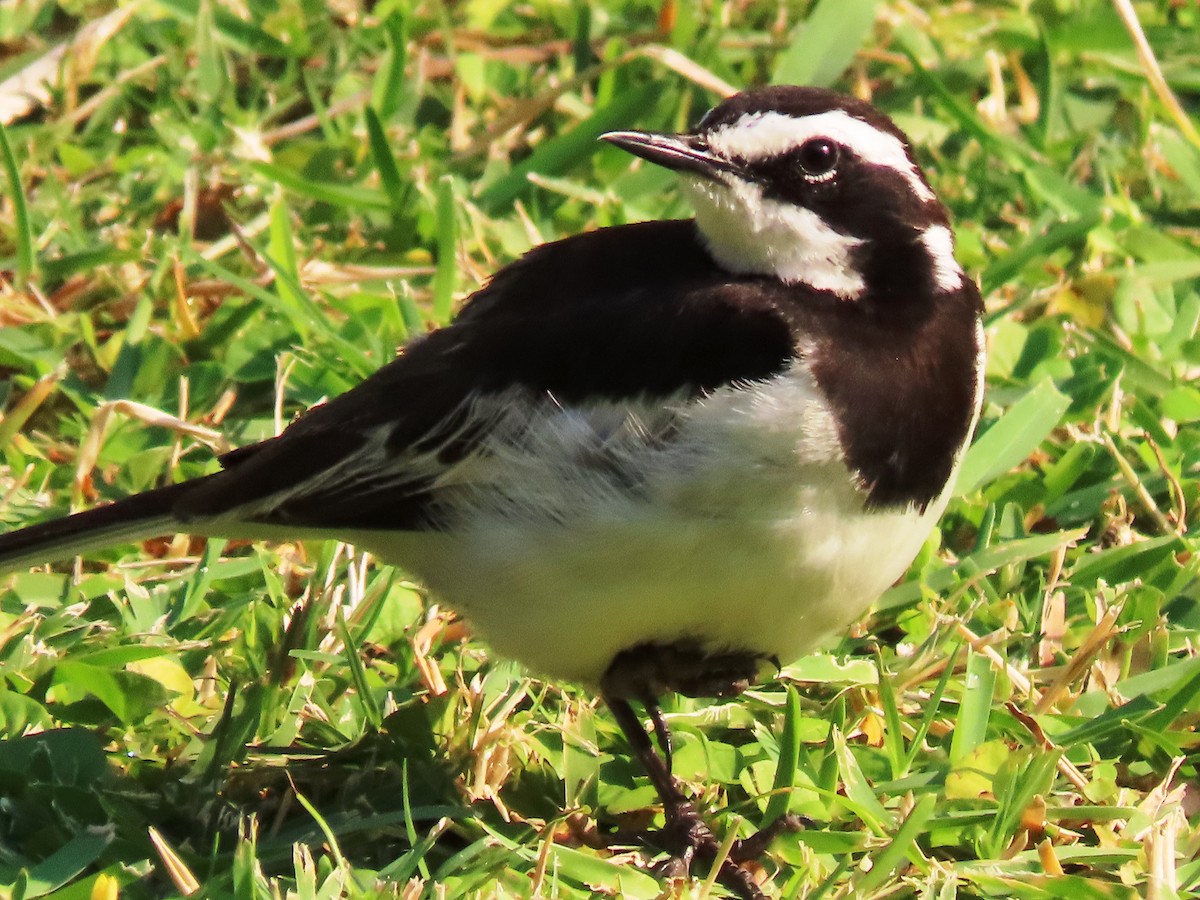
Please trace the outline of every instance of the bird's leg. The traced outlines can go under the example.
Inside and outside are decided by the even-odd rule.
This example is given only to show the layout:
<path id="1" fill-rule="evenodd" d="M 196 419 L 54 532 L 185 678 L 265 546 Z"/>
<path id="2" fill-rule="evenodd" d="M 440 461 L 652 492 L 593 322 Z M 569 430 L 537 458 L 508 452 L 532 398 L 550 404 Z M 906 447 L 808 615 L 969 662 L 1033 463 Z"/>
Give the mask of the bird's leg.
<path id="1" fill-rule="evenodd" d="M 715 838 L 685 795 L 679 782 L 673 775 L 663 758 L 656 751 L 647 733 L 627 700 L 605 694 L 604 699 L 629 742 L 636 757 L 646 771 L 662 802 L 668 831 L 672 837 L 682 838 L 672 850 L 695 850 L 710 842 L 716 847 Z"/>
<path id="2" fill-rule="evenodd" d="M 719 843 L 692 803 L 686 797 L 678 780 L 673 776 L 664 760 L 656 751 L 647 733 L 627 700 L 605 694 L 604 699 L 630 743 L 635 755 L 644 767 L 663 803 L 665 823 L 662 835 L 670 845 L 668 849 L 688 867 L 695 854 L 713 861 L 719 852 Z M 722 862 L 718 877 L 724 885 L 744 900 L 766 900 L 751 874 L 731 855 Z"/>
<path id="3" fill-rule="evenodd" d="M 673 757 L 672 738 L 657 697 L 647 695 L 642 701 L 647 715 L 651 721 L 658 747 L 668 773 L 672 771 Z"/>
<path id="4" fill-rule="evenodd" d="M 669 691 L 700 697 L 730 697 L 740 695 L 757 676 L 761 658 L 751 653 L 709 654 L 691 641 L 671 644 L 645 644 L 618 653 L 601 681 L 603 696 L 663 803 L 665 824 L 662 835 L 668 850 L 688 866 L 695 855 L 713 861 L 719 851 L 719 842 L 686 795 L 671 771 L 671 740 L 669 730 L 656 697 Z M 802 828 L 802 821 L 796 816 L 783 816 L 748 839 L 735 841 L 719 872 L 720 881 L 741 897 L 755 899 L 763 896 L 748 870 L 740 864 L 760 857 L 777 835 Z M 628 702 L 630 698 L 642 699 L 661 753 L 655 751 L 654 744 Z"/>

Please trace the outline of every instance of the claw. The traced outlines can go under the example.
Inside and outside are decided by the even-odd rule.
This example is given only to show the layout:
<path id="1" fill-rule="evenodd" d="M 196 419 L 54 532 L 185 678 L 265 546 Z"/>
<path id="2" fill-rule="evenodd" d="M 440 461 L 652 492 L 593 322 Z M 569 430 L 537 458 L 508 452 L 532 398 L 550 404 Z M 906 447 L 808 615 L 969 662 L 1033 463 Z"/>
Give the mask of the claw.
<path id="1" fill-rule="evenodd" d="M 729 858 L 738 864 L 757 859 L 765 853 L 773 841 L 782 834 L 802 831 L 809 822 L 802 817 L 794 814 L 786 814 L 765 826 L 748 838 L 736 841 L 730 851 Z"/>
<path id="2" fill-rule="evenodd" d="M 734 652 L 713 654 L 686 642 L 665 645 L 647 644 L 630 648 L 616 655 L 601 681 L 602 695 L 658 793 L 666 822 L 659 836 L 661 845 L 674 856 L 670 871 L 687 873 L 693 860 L 699 858 L 712 865 L 720 853 L 720 844 L 672 773 L 672 744 L 669 729 L 656 696 L 671 690 L 691 696 L 723 697 L 739 695 L 757 675 L 759 655 Z M 786 815 L 750 838 L 733 843 L 729 855 L 722 859 L 717 877 L 726 888 L 743 900 L 766 900 L 746 863 L 762 855 L 777 835 L 803 827 L 803 819 Z M 652 727 L 653 739 L 631 707 L 628 698 L 641 698 Z"/>
<path id="3" fill-rule="evenodd" d="M 681 786 L 659 754 L 628 701 L 606 695 L 605 700 L 659 794 L 663 804 L 665 823 L 661 836 L 668 851 L 678 859 L 686 872 L 695 857 L 711 862 L 715 861 L 720 851 L 720 844 L 697 810 L 684 794 Z M 734 844 L 734 850 L 721 863 L 717 879 L 742 900 L 765 900 L 765 896 L 759 888 L 751 872 L 741 864 L 760 854 L 773 837 L 789 827 L 773 823 L 767 830 L 767 837 L 761 840 L 756 837 Z M 656 738 L 669 744 L 669 733 L 657 704 L 652 702 L 647 708 L 655 725 Z"/>
<path id="4" fill-rule="evenodd" d="M 672 855 L 658 863 L 651 869 L 654 875 L 662 879 L 672 881 L 685 881 L 690 875 L 690 869 L 694 854 L 693 849 L 689 848 L 681 855 Z"/>

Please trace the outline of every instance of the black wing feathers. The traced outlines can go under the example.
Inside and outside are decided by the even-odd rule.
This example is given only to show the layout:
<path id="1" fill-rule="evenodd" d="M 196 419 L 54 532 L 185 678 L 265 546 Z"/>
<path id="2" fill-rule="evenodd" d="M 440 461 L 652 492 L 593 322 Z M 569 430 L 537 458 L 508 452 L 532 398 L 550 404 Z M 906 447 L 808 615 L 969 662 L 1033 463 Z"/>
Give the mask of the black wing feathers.
<path id="1" fill-rule="evenodd" d="M 439 528 L 437 491 L 429 474 L 375 472 L 352 463 L 371 442 L 390 459 L 429 452 L 445 467 L 474 452 L 489 423 L 468 416 L 470 399 L 491 393 L 528 391 L 529 399 L 572 405 L 588 400 L 696 396 L 729 383 L 769 378 L 791 364 L 801 335 L 808 364 L 832 407 L 848 462 L 861 478 L 869 506 L 924 505 L 939 493 L 969 428 L 974 394 L 978 294 L 970 283 L 927 304 L 905 302 L 904 291 L 877 304 L 855 303 L 770 279 L 738 276 L 718 270 L 704 250 L 692 221 L 666 221 L 609 228 L 539 247 L 501 271 L 469 301 L 454 324 L 417 341 L 358 387 L 305 414 L 279 437 L 234 451 L 221 459 L 226 471 L 0 538 L 0 558 L 31 557 L 40 547 L 76 541 L 90 530 L 135 533 L 139 521 L 159 520 L 185 526 L 222 518 L 320 530 Z M 930 296 L 917 289 L 907 299 Z"/>
<path id="2" fill-rule="evenodd" d="M 467 303 L 455 323 L 411 344 L 400 357 L 345 394 L 305 414 L 280 437 L 233 453 L 228 472 L 213 478 L 185 500 L 181 512 L 188 518 L 211 517 L 231 508 L 255 503 L 312 478 L 358 450 L 383 428 L 388 451 L 397 455 L 443 443 L 448 462 L 469 452 L 481 434 L 463 433 L 456 419 L 473 395 L 527 389 L 532 400 L 550 395 L 559 403 L 702 394 L 729 382 L 766 378 L 784 368 L 795 352 L 791 330 L 768 292 L 746 291 L 746 283 L 717 269 L 701 246 L 692 221 L 664 221 L 605 229 L 539 247 L 499 273 Z M 389 486 L 364 480 L 351 484 L 313 482 L 312 489 L 254 515 L 257 521 L 336 528 L 436 528 L 427 482 L 415 481 Z"/>

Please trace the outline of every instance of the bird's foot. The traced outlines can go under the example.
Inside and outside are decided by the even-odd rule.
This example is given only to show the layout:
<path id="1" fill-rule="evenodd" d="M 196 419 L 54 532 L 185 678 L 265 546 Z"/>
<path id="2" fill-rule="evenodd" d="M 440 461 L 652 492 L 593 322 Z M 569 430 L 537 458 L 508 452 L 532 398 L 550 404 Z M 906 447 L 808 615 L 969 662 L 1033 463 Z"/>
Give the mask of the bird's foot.
<path id="1" fill-rule="evenodd" d="M 684 641 L 670 644 L 649 643 L 627 649 L 616 656 L 601 681 L 605 700 L 663 801 L 665 824 L 656 841 L 673 856 L 659 874 L 675 878 L 686 876 L 694 860 L 719 866 L 717 876 L 724 886 L 743 900 L 766 900 L 748 864 L 763 854 L 776 835 L 803 827 L 799 817 L 785 816 L 750 838 L 733 842 L 726 854 L 722 855 L 722 846 L 671 772 L 671 743 L 669 730 L 656 698 L 667 690 L 700 697 L 728 697 L 740 695 L 758 675 L 762 657 L 749 652 L 709 653 L 693 642 Z M 628 703 L 632 697 L 643 701 L 662 755 L 655 751 L 652 741 Z"/>
<path id="2" fill-rule="evenodd" d="M 721 843 L 691 803 L 686 801 L 666 808 L 666 823 L 659 836 L 664 848 L 673 855 L 659 870 L 660 875 L 677 878 L 686 877 L 694 858 L 713 865 L 720 856 Z M 752 872 L 745 864 L 756 860 L 765 853 L 774 839 L 782 834 L 801 830 L 805 823 L 801 817 L 789 814 L 779 818 L 750 837 L 734 841 L 725 857 L 721 859 L 718 880 L 744 900 L 759 900 L 764 897 Z"/>
<path id="3" fill-rule="evenodd" d="M 671 855 L 671 872 L 677 877 L 685 877 L 689 874 L 693 860 L 698 859 L 709 864 L 715 864 L 721 852 L 720 842 L 691 802 L 685 801 L 665 808 L 666 823 L 657 837 Z M 764 896 L 750 870 L 745 867 L 742 860 L 735 860 L 731 853 L 721 860 L 718 880 L 743 900 L 764 900 Z"/>
<path id="4" fill-rule="evenodd" d="M 735 841 L 729 853 L 729 858 L 739 863 L 756 860 L 767 852 L 771 843 L 778 837 L 784 834 L 789 834 L 803 830 L 807 823 L 803 817 L 793 814 L 785 814 L 759 830 L 749 837 Z"/>

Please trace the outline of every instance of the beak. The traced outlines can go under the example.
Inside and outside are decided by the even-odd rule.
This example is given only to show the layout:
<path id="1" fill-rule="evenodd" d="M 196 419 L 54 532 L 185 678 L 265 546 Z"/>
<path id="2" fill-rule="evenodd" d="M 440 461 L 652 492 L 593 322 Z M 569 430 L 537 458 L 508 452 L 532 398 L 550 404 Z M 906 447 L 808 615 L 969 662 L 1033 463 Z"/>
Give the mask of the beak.
<path id="1" fill-rule="evenodd" d="M 669 169 L 696 174 L 709 179 L 716 179 L 720 173 L 742 174 L 740 168 L 730 161 L 711 153 L 702 137 L 688 134 L 666 134 L 636 131 L 615 131 L 600 135 L 600 139 L 615 145 L 637 156 Z"/>

